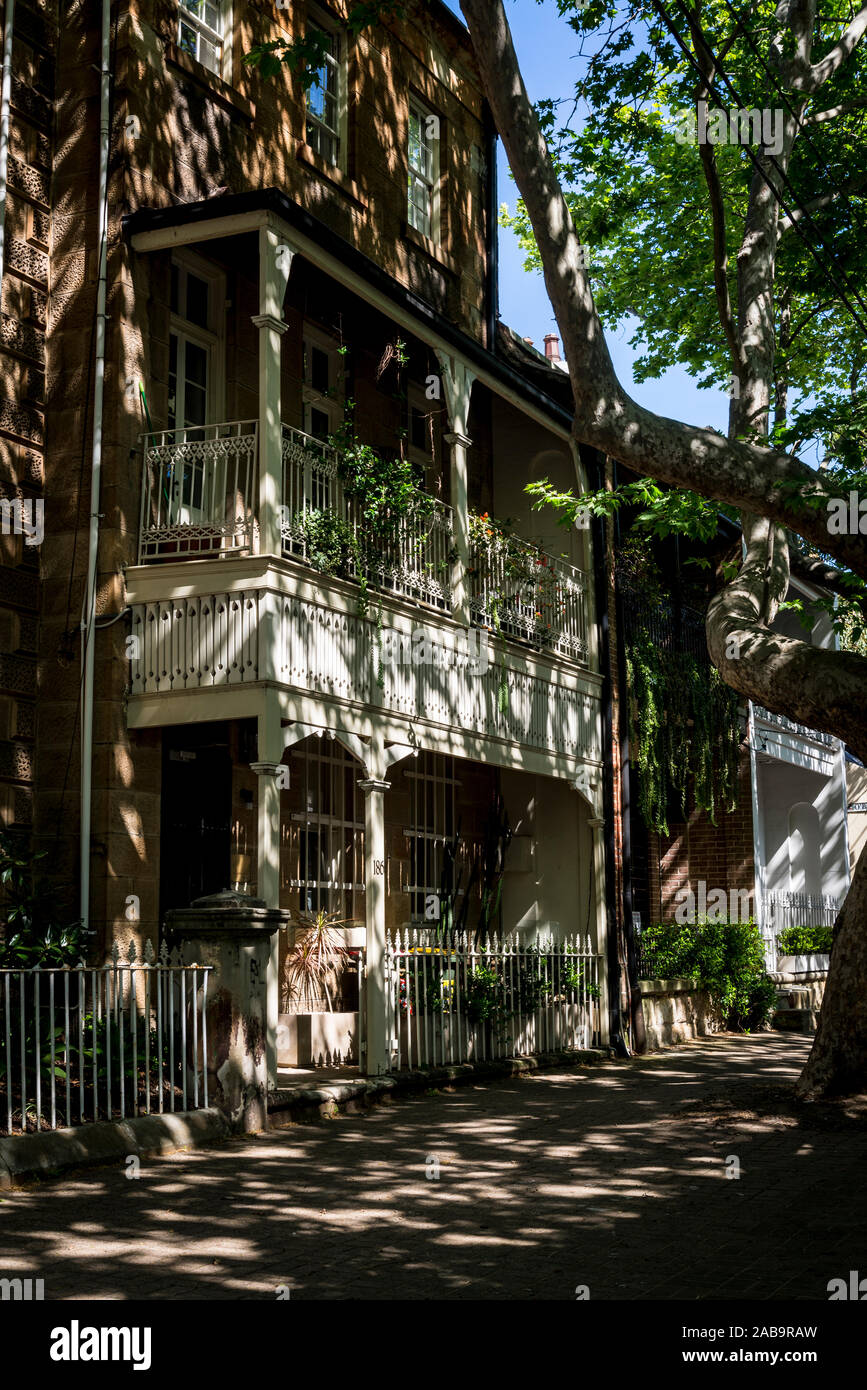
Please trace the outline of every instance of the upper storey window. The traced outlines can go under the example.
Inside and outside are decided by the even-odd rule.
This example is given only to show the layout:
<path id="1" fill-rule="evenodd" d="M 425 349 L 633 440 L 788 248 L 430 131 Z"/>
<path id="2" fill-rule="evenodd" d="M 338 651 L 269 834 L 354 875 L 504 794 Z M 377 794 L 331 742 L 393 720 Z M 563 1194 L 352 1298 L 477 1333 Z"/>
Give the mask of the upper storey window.
<path id="1" fill-rule="evenodd" d="M 344 63 L 345 56 L 340 35 L 319 24 L 308 31 L 320 40 L 322 57 L 314 71 L 314 81 L 306 95 L 306 142 L 324 161 L 342 168 L 345 142 L 344 119 L 346 77 Z"/>
<path id="2" fill-rule="evenodd" d="M 179 0 L 178 47 L 219 76 L 222 70 L 225 21 L 228 0 Z"/>
<path id="3" fill-rule="evenodd" d="M 413 99 L 409 105 L 408 191 L 408 224 L 430 240 L 439 240 L 439 209 L 438 190 L 440 167 L 439 145 L 440 127 L 439 118 Z"/>

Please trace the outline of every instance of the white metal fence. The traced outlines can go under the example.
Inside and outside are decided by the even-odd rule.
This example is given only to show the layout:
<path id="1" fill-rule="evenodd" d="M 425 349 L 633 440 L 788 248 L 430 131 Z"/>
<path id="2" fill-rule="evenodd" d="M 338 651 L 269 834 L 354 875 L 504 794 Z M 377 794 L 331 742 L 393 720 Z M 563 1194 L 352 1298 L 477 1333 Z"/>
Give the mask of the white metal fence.
<path id="1" fill-rule="evenodd" d="M 144 477 L 138 562 L 177 559 L 188 555 L 201 557 L 253 553 L 257 496 L 257 421 L 240 421 L 148 433 L 144 437 Z"/>
<path id="2" fill-rule="evenodd" d="M 386 939 L 387 1036 L 391 1070 L 519 1056 L 553 1051 L 583 1049 L 599 1044 L 601 1036 L 599 958 L 588 939 L 526 944 L 511 936 L 475 944 L 466 933 L 442 933 L 438 941 L 426 930 L 412 929 Z"/>
<path id="3" fill-rule="evenodd" d="M 586 661 L 588 653 L 586 586 L 583 573 L 565 560 L 549 554 L 530 542 L 502 532 L 492 523 L 486 527 L 481 518 L 473 518 L 475 532 L 470 551 L 469 586 L 471 612 L 475 623 L 539 648 L 555 650 L 577 661 Z"/>
<path id="4" fill-rule="evenodd" d="M 778 936 L 787 928 L 799 926 L 818 926 L 833 927 L 842 904 L 836 896 L 799 893 L 788 891 L 765 893 L 760 900 L 760 918 L 767 968 L 772 971 L 777 970 L 777 959 L 779 955 Z"/>
<path id="5" fill-rule="evenodd" d="M 342 524 L 346 538 L 352 536 L 352 548 L 339 556 L 349 578 L 364 578 L 378 587 L 450 611 L 454 536 L 452 509 L 419 489 L 416 506 L 389 525 L 388 520 L 376 530 L 362 515 L 355 499 L 347 494 L 338 473 L 338 450 L 284 423 L 282 448 L 284 513 L 281 526 L 284 555 L 311 561 L 319 549 L 333 564 L 340 539 L 334 523 Z"/>
<path id="6" fill-rule="evenodd" d="M 143 960 L 137 960 L 134 944 L 123 962 L 115 945 L 107 965 L 0 970 L 0 1135 L 169 1111 L 193 1109 L 208 1105 L 206 1010 L 209 967 L 181 964 L 162 947 L 158 962 L 148 942 Z"/>

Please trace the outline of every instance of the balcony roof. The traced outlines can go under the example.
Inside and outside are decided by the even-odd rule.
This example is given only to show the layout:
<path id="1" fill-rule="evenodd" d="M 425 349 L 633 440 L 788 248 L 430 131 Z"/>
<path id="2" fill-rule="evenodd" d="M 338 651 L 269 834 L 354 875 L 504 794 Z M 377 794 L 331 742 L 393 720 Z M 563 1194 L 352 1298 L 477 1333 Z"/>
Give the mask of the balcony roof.
<path id="1" fill-rule="evenodd" d="M 516 336 L 507 329 L 496 336 L 500 352 L 489 350 L 457 326 L 416 293 L 407 288 L 332 229 L 275 187 L 235 194 L 230 194 L 163 208 L 142 208 L 122 218 L 126 240 L 143 235 L 181 227 L 205 227 L 208 222 L 258 213 L 272 213 L 344 265 L 421 326 L 432 330 L 469 364 L 496 378 L 506 389 L 544 413 L 560 429 L 571 430 L 573 412 L 564 402 L 564 385 L 568 389 L 568 379 L 562 374 L 526 361 L 524 371 L 532 370 L 535 380 L 531 380 L 514 365 L 520 359 L 509 340 Z M 558 399 L 537 383 L 549 375 Z"/>

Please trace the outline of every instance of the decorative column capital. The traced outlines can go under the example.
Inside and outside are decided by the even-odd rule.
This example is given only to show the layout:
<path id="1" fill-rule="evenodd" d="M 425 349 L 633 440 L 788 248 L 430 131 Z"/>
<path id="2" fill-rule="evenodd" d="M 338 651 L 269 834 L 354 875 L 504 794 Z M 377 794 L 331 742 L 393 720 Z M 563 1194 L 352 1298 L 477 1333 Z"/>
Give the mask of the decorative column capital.
<path id="1" fill-rule="evenodd" d="M 592 817 L 587 820 L 590 827 L 596 830 L 605 826 L 605 820 L 601 817 Z"/>
<path id="2" fill-rule="evenodd" d="M 281 335 L 287 331 L 289 326 L 286 322 L 274 315 L 269 313 L 252 315 L 251 320 L 256 327 L 260 329 L 265 328 L 271 329 Z"/>
<path id="3" fill-rule="evenodd" d="M 391 783 L 385 780 L 373 778 L 368 778 L 364 779 L 360 779 L 357 784 L 366 795 L 373 791 L 384 792 L 391 789 Z"/>
<path id="4" fill-rule="evenodd" d="M 272 776 L 276 777 L 284 764 L 262 761 L 258 761 L 250 764 L 250 768 L 259 776 Z"/>
<path id="5" fill-rule="evenodd" d="M 443 441 L 450 446 L 459 446 L 465 448 L 471 447 L 473 442 L 467 435 L 461 432 L 450 431 L 443 434 Z"/>

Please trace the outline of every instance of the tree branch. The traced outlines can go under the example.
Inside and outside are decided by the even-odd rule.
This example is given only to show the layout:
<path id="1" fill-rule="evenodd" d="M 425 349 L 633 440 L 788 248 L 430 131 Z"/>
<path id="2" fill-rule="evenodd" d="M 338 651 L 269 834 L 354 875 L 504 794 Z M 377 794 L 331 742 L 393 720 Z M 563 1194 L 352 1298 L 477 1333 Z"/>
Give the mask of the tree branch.
<path id="1" fill-rule="evenodd" d="M 575 402 L 574 432 L 577 440 L 610 454 L 635 472 L 768 517 L 792 529 L 854 571 L 867 574 L 867 550 L 860 535 L 828 534 L 825 510 L 797 506 L 799 488 L 826 502 L 836 497 L 833 479 L 812 469 L 799 458 L 744 440 L 728 440 L 711 429 L 702 429 L 656 415 L 629 398 L 616 376 L 583 264 L 582 247 L 521 76 L 502 0 L 462 0 L 462 8 L 471 34 L 482 81 L 539 248 L 546 288 L 563 338 Z"/>
<path id="2" fill-rule="evenodd" d="M 779 221 L 779 235 L 782 236 L 787 231 L 806 214 L 810 214 L 816 210 L 834 203 L 840 196 L 844 196 L 867 185 L 867 172 L 850 180 L 845 184 L 826 194 L 809 201 L 798 208 L 792 210 L 792 214 L 783 214 Z"/>
<path id="3" fill-rule="evenodd" d="M 788 586 L 788 548 L 784 531 L 763 518 L 743 516 L 746 556 L 738 576 L 712 599 L 708 609 L 706 627 L 709 655 L 728 685 L 763 706 L 812 727 L 837 735 L 860 757 L 867 755 L 867 733 L 864 721 L 864 691 L 867 678 L 867 658 L 853 653 L 825 649 L 772 631 L 770 625 Z"/>
<path id="4" fill-rule="evenodd" d="M 836 45 L 818 62 L 811 64 L 805 61 L 803 50 L 800 45 L 796 58 L 789 64 L 787 76 L 791 90 L 806 93 L 815 93 L 847 61 L 867 30 L 867 5 L 865 3 L 844 31 Z M 803 17 L 805 10 L 809 17 L 809 25 L 812 30 L 812 4 L 792 7 Z"/>
<path id="5" fill-rule="evenodd" d="M 700 157 L 709 197 L 713 236 L 713 263 L 714 283 L 719 319 L 730 354 L 734 376 L 740 381 L 746 360 L 736 328 L 729 289 L 727 270 L 728 264 L 725 205 L 714 148 L 707 140 L 699 144 Z M 691 17 L 690 24 L 693 45 L 704 79 L 696 91 L 696 101 L 707 100 L 709 93 L 709 85 L 714 81 L 715 67 L 705 44 L 698 42 L 700 35 Z M 733 43 L 741 23 L 739 19 L 728 42 Z"/>
<path id="6" fill-rule="evenodd" d="M 814 112 L 800 119 L 802 125 L 823 123 L 835 119 L 841 115 L 848 114 L 867 105 L 867 97 L 862 99 L 846 103 L 821 111 Z"/>

